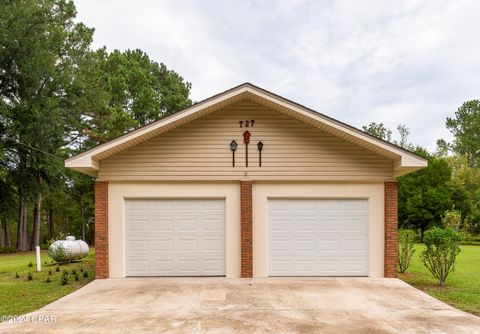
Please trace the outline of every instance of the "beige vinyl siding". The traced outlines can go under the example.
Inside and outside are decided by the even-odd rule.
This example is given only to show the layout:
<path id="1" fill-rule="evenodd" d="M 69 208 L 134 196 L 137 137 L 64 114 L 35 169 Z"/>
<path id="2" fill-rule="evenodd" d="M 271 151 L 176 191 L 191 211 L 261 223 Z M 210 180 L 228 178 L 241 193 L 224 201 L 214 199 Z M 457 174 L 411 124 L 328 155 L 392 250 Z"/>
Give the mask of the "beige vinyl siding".
<path id="1" fill-rule="evenodd" d="M 99 179 L 104 180 L 233 180 L 237 179 L 278 180 L 308 179 L 313 180 L 338 180 L 381 181 L 392 178 L 392 160 L 386 158 L 338 138 L 267 107 L 248 101 L 242 101 L 208 115 L 100 161 Z M 243 133 L 247 129 L 251 134 L 251 140 L 248 147 L 249 155 L 249 168 L 245 167 L 245 144 L 243 144 Z M 228 145 L 233 139 L 239 144 L 235 154 L 236 167 L 232 167 L 232 154 Z M 258 141 L 263 141 L 262 167 L 258 167 L 259 155 L 257 145 Z M 255 120 L 254 127 L 240 128 L 239 120 Z"/>

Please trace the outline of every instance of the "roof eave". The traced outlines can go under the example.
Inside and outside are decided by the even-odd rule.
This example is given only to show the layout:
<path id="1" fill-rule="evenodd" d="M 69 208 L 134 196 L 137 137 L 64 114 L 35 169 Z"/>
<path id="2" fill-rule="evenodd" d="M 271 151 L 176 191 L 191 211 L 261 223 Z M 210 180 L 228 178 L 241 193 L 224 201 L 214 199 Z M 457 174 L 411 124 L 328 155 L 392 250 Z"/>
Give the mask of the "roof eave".
<path id="1" fill-rule="evenodd" d="M 428 160 L 420 157 L 414 157 L 410 155 L 404 155 L 398 160 L 394 163 L 393 174 L 394 178 L 401 176 L 420 170 L 428 166 Z"/>
<path id="2" fill-rule="evenodd" d="M 307 118 L 314 119 L 317 123 L 330 129 L 339 130 L 350 137 L 359 139 L 366 148 L 372 147 L 394 160 L 393 173 L 394 178 L 424 168 L 428 165 L 427 160 L 411 152 L 367 134 L 358 129 L 307 108 L 249 83 L 245 83 L 200 102 L 182 111 L 127 134 L 65 160 L 65 167 L 70 168 L 95 177 L 98 175 L 99 165 L 98 161 L 103 159 L 109 154 L 114 154 L 116 147 L 128 142 L 132 142 L 149 133 L 150 136 L 161 128 L 174 127 L 189 121 L 194 117 L 198 117 L 206 111 L 217 107 L 236 97 L 246 94 L 252 94 L 265 101 L 268 100 L 276 105 L 281 106 L 287 110 L 297 111 L 293 114 L 301 114 Z"/>
<path id="3" fill-rule="evenodd" d="M 75 170 L 93 177 L 98 177 L 99 166 L 99 162 L 94 160 L 88 155 L 81 157 L 77 159 L 70 160 L 70 159 L 65 161 L 65 167 L 71 169 Z"/>

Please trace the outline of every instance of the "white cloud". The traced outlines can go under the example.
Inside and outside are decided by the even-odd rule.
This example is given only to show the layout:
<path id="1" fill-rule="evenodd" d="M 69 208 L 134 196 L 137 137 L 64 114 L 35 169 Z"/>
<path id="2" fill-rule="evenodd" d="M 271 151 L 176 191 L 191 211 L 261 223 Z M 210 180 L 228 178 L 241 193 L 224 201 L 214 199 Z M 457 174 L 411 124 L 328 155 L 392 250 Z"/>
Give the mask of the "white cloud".
<path id="1" fill-rule="evenodd" d="M 193 84 L 192 99 L 200 100 L 238 84 L 248 81 L 358 127 L 372 121 L 383 122 L 394 129 L 400 122 L 411 128 L 411 141 L 434 150 L 437 137 L 451 137 L 444 126 L 446 116 L 452 114 L 463 101 L 480 97 L 480 44 L 477 39 L 480 34 L 480 3 L 474 0 L 442 1 L 346 1 L 340 0 L 294 1 L 246 1 L 236 2 L 207 0 L 203 1 L 149 1 L 77 0 L 78 19 L 96 28 L 94 43 L 97 47 L 106 45 L 108 49 L 142 48 L 156 61 L 163 62 Z"/>

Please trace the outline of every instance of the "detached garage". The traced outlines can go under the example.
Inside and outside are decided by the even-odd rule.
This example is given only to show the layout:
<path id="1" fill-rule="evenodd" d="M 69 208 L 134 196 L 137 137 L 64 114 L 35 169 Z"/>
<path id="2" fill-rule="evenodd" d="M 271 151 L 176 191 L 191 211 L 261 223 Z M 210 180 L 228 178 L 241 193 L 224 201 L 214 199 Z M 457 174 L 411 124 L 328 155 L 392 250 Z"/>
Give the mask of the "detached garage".
<path id="1" fill-rule="evenodd" d="M 406 150 L 373 137 L 357 129 L 250 84 L 246 83 L 198 103 L 184 110 L 68 159 L 65 166 L 97 178 L 95 191 L 96 213 L 95 229 L 96 278 L 136 276 L 215 276 L 238 277 L 300 276 L 350 276 L 395 277 L 397 256 L 397 188 L 395 177 L 421 169 L 427 165 L 426 160 Z"/>

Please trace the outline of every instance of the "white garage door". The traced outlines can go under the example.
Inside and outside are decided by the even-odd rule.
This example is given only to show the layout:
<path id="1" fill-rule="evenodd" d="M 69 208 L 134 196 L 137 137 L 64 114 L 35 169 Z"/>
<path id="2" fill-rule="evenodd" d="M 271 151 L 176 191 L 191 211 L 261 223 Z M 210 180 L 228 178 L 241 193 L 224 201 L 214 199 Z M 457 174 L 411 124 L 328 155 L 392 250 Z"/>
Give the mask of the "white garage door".
<path id="1" fill-rule="evenodd" d="M 218 276 L 225 275 L 225 201 L 220 199 L 174 199 L 170 200 L 156 199 L 126 199 L 125 236 L 126 276 Z"/>
<path id="2" fill-rule="evenodd" d="M 285 199 L 271 199 L 269 203 L 269 276 L 368 276 L 368 200 Z"/>

